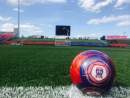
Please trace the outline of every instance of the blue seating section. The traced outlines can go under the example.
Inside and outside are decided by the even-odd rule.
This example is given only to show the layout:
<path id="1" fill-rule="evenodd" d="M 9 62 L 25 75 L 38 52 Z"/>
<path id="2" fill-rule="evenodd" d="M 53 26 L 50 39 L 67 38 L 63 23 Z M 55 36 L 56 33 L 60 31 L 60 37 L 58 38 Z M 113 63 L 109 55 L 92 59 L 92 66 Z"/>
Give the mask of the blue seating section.
<path id="1" fill-rule="evenodd" d="M 72 46 L 84 46 L 97 47 L 107 47 L 108 45 L 109 44 L 105 44 L 100 42 L 101 43 L 97 42 L 65 42 L 65 45 Z"/>

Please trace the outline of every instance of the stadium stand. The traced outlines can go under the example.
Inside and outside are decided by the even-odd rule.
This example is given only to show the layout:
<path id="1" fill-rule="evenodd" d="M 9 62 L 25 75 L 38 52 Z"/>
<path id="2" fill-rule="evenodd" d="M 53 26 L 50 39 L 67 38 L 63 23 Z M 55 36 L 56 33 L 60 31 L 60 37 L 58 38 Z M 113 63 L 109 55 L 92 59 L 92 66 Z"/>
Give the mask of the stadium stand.
<path id="1" fill-rule="evenodd" d="M 119 39 L 115 40 L 107 40 L 111 47 L 126 47 L 130 46 L 130 39 Z"/>
<path id="2" fill-rule="evenodd" d="M 4 43 L 4 42 L 9 40 L 15 37 L 16 35 L 12 33 L 2 33 L 4 34 L 0 34 L 0 43 Z"/>

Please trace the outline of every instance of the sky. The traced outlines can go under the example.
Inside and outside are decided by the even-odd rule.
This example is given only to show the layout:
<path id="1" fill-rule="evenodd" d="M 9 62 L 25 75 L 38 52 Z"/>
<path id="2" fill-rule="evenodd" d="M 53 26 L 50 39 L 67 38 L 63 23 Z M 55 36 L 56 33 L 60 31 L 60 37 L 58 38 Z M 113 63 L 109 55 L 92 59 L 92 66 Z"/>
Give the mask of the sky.
<path id="1" fill-rule="evenodd" d="M 20 0 L 20 36 L 25 36 L 25 37 L 33 35 L 56 36 L 55 35 L 55 26 L 58 25 L 70 25 L 71 27 L 71 36 L 73 37 L 77 37 L 82 36 L 82 37 L 86 36 L 93 37 L 99 37 L 103 35 L 126 35 L 130 37 L 130 0 Z M 17 27 L 17 21 L 18 11 L 17 7 L 18 3 L 18 0 L 0 0 L 0 31 L 13 31 L 13 27 Z"/>

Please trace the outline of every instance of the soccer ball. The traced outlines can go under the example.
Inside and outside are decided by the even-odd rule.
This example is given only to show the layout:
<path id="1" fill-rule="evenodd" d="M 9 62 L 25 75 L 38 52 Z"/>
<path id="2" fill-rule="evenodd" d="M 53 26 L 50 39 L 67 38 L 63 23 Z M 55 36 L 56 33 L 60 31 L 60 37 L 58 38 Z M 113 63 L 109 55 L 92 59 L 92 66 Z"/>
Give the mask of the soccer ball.
<path id="1" fill-rule="evenodd" d="M 70 76 L 73 84 L 77 86 L 82 92 L 87 94 L 90 95 L 99 95 L 103 94 L 108 91 L 109 91 L 112 86 L 114 80 L 115 74 L 115 68 L 110 57 L 104 53 L 96 50 L 90 50 L 82 52 L 75 57 L 71 65 L 70 70 Z"/>

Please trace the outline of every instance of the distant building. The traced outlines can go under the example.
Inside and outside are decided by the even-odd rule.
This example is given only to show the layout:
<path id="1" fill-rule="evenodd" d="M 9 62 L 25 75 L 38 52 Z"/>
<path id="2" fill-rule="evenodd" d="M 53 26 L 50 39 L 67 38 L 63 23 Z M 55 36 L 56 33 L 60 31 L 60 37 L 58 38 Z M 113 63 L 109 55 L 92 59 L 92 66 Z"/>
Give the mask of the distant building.
<path id="1" fill-rule="evenodd" d="M 41 38 L 41 35 L 32 35 L 31 38 Z"/>

